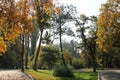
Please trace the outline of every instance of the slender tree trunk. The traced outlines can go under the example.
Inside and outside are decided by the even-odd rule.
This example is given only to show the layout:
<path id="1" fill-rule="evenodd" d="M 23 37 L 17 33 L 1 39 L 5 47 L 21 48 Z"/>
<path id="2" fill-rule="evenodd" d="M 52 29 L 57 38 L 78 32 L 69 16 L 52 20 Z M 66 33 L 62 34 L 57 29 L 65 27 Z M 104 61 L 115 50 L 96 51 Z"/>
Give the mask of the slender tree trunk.
<path id="1" fill-rule="evenodd" d="M 94 40 L 94 44 L 93 49 L 94 47 L 93 52 L 93 71 L 96 72 L 96 61 L 95 57 L 96 51 L 96 43 L 94 39 L 93 42 Z"/>
<path id="2" fill-rule="evenodd" d="M 40 38 L 38 47 L 37 52 L 36 54 L 34 63 L 33 68 L 36 72 L 37 70 L 37 62 L 40 51 L 42 38 L 43 30 L 41 30 Z"/>
<path id="3" fill-rule="evenodd" d="M 94 53 L 90 56 L 92 56 L 93 68 L 93 72 L 96 72 L 96 65 Z"/>
<path id="4" fill-rule="evenodd" d="M 22 47 L 21 60 L 21 71 L 24 72 L 24 35 L 22 35 Z"/>
<path id="5" fill-rule="evenodd" d="M 64 58 L 63 50 L 62 43 L 62 30 L 60 25 L 59 37 L 60 35 L 60 43 L 61 55 L 64 67 L 65 65 L 66 67 L 66 64 Z"/>
<path id="6" fill-rule="evenodd" d="M 70 59 L 70 63 L 69 63 L 71 67 L 72 65 L 72 59 Z"/>
<path id="7" fill-rule="evenodd" d="M 27 44 L 27 51 L 25 55 L 25 68 L 28 69 L 28 59 L 29 47 L 29 36 L 28 36 L 26 44 Z"/>

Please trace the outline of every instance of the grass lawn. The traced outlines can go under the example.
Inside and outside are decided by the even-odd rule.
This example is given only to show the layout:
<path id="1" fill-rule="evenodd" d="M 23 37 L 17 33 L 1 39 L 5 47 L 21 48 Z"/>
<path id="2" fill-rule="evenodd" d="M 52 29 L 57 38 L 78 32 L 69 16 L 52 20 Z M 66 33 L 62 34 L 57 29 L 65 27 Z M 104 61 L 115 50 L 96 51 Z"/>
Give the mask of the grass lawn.
<path id="1" fill-rule="evenodd" d="M 40 70 L 36 71 L 32 70 L 27 70 L 26 73 L 30 75 L 36 80 L 97 80 L 97 72 L 74 72 L 75 77 L 69 78 L 55 77 L 52 75 L 52 71 L 46 70 Z"/>

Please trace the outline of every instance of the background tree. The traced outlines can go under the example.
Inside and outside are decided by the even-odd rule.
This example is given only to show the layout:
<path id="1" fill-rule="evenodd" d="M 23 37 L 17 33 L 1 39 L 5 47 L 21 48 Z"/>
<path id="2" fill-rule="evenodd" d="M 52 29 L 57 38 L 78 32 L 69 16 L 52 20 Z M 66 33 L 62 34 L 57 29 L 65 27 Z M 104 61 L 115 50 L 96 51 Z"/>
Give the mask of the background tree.
<path id="1" fill-rule="evenodd" d="M 28 69 L 28 61 L 29 59 L 28 58 L 30 54 L 30 44 L 29 46 L 30 42 L 30 35 L 25 35 L 25 69 Z"/>
<path id="2" fill-rule="evenodd" d="M 31 41 L 31 57 L 30 61 L 32 61 L 34 57 L 37 44 L 37 43 L 39 36 L 39 31 L 37 27 L 37 24 L 35 20 L 33 20 L 33 27 L 34 25 L 33 30 L 31 34 L 31 39 L 30 37 Z"/>
<path id="3" fill-rule="evenodd" d="M 114 63 L 116 62 L 111 62 L 115 60 L 115 55 L 113 55 L 114 54 L 112 53 L 117 54 L 117 52 L 119 49 L 119 40 L 120 42 L 119 38 L 120 34 L 119 27 L 120 29 L 119 25 L 120 26 L 119 18 L 120 20 L 120 14 L 119 10 L 120 6 L 119 7 L 120 1 L 118 0 L 109 0 L 104 4 L 102 5 L 100 9 L 100 13 L 98 18 L 97 25 L 98 30 L 97 31 L 97 37 L 98 37 L 96 42 L 98 46 L 99 50 L 100 53 L 99 53 L 102 57 L 101 59 L 102 67 L 109 67 L 107 66 L 112 67 L 110 66 L 114 65 L 109 63 Z M 117 56 L 119 56 L 118 54 Z M 114 58 L 112 57 L 114 56 Z M 106 58 L 107 56 L 107 60 Z M 117 61 L 119 61 L 118 59 Z M 118 64 L 119 66 L 119 63 Z"/>
<path id="4" fill-rule="evenodd" d="M 24 1 L 20 0 L 17 5 L 21 7 L 18 8 L 21 13 L 22 11 L 21 16 L 24 16 L 24 18 L 22 18 L 21 22 L 20 20 L 22 34 L 21 35 L 22 49 L 21 57 L 22 61 L 21 59 L 22 64 L 21 62 L 22 66 L 21 64 L 21 70 L 24 71 L 24 60 L 25 48 L 24 43 L 25 45 L 25 34 L 29 35 L 32 30 L 32 20 L 29 13 L 30 13 L 30 7 L 31 9 L 30 5 L 31 5 L 29 1 L 27 0 L 22 0 Z M 29 45 L 29 43 L 27 44 Z M 29 38 L 28 37 L 28 39 L 29 39 Z M 29 47 L 30 46 L 28 46 L 28 47 Z M 26 58 L 27 58 L 27 57 L 26 56 Z M 27 61 L 27 60 L 26 59 L 26 61 Z M 26 66 L 27 68 L 27 65 Z"/>
<path id="5" fill-rule="evenodd" d="M 52 69 L 53 67 L 53 65 L 54 67 L 56 63 L 59 58 L 59 51 L 54 47 L 50 45 L 51 46 L 43 47 L 42 50 L 42 54 L 40 55 L 41 63 L 43 63 L 45 66 L 45 63 L 48 67 L 48 69 Z"/>
<path id="6" fill-rule="evenodd" d="M 99 49 L 100 49 L 105 52 L 110 51 L 113 46 L 115 42 L 119 41 L 118 38 L 120 37 L 118 37 L 120 33 L 119 32 L 119 24 L 120 26 L 119 20 L 120 16 L 119 15 L 119 6 L 118 6 L 120 2 L 119 0 L 107 0 L 109 1 L 102 5 L 102 6 L 100 10 L 101 10 L 101 12 L 98 18 L 98 23 L 97 21 L 98 28 L 97 33 L 98 39 L 97 37 L 97 42 Z"/>
<path id="7" fill-rule="evenodd" d="M 46 28 L 50 28 L 50 24 L 49 21 L 52 16 L 53 12 L 56 10 L 55 3 L 54 5 L 52 0 L 44 0 L 40 1 L 36 0 L 35 1 L 36 6 L 35 4 L 36 8 L 36 12 L 37 20 L 38 27 L 40 30 L 40 34 L 39 39 L 40 37 L 39 43 L 36 54 L 33 68 L 35 70 L 37 70 L 37 61 L 39 54 L 42 40 L 43 32 Z"/>
<path id="8" fill-rule="evenodd" d="M 69 41 L 71 42 L 65 41 L 63 41 L 63 49 L 67 50 L 68 51 L 73 55 L 71 56 L 77 57 L 78 56 L 77 52 L 77 48 L 78 42 L 73 40 Z"/>
<path id="9" fill-rule="evenodd" d="M 22 52 L 21 48 L 22 46 L 20 42 L 19 44 L 20 40 L 19 38 L 14 42 L 17 44 L 9 44 L 11 43 L 7 44 L 7 51 L 5 52 L 6 53 L 1 56 L 0 57 L 0 68 L 7 69 L 20 69 L 21 67 L 21 50 Z"/>
<path id="10" fill-rule="evenodd" d="M 70 21 L 72 20 L 74 15 L 76 13 L 75 11 L 77 10 L 75 8 L 73 5 L 70 5 L 70 6 L 61 6 L 61 10 L 59 14 L 54 14 L 54 16 L 53 16 L 53 21 L 55 21 L 55 27 L 56 27 L 56 31 L 55 31 L 55 34 L 58 34 L 59 35 L 59 42 L 60 42 L 60 51 L 61 51 L 61 57 L 62 57 L 63 65 L 67 65 L 65 64 L 64 56 L 63 57 L 62 34 L 64 34 L 66 29 L 67 30 L 67 27 L 63 27 L 65 23 L 69 22 Z M 69 30 L 70 32 L 71 30 Z M 70 28 L 69 28 L 70 29 Z"/>
<path id="11" fill-rule="evenodd" d="M 80 18 L 81 21 L 76 20 L 78 21 L 76 21 L 76 26 L 79 25 L 79 29 L 78 27 L 77 32 L 78 32 L 81 34 L 77 36 L 80 36 L 82 40 L 82 47 L 83 51 L 84 49 L 89 50 L 87 51 L 90 56 L 92 60 L 93 66 L 93 70 L 95 73 L 96 69 L 95 55 L 96 53 L 96 41 L 95 43 L 96 37 L 96 26 L 97 18 L 94 16 L 89 17 L 91 18 L 84 16 L 86 15 L 81 15 Z M 89 31 L 89 34 L 86 34 L 85 30 L 86 32 L 86 29 L 89 29 L 88 33 Z M 88 22 L 91 22 L 89 24 L 90 26 L 87 25 Z"/>
<path id="12" fill-rule="evenodd" d="M 22 35 L 22 41 L 23 45 L 22 50 L 23 48 L 22 52 L 23 51 L 21 54 L 22 64 L 21 62 L 22 66 L 21 64 L 22 68 L 22 71 L 24 71 L 23 61 L 24 49 L 24 34 L 31 31 L 32 30 L 32 26 L 31 17 L 29 13 L 30 13 L 31 4 L 29 0 L 18 0 L 20 1 L 11 0 L 5 1 L 7 0 L 1 2 L 2 5 L 1 6 L 1 11 L 0 15 L 3 17 L 0 17 L 1 22 L 0 25 L 2 31 L 1 32 L 1 36 L 4 37 L 4 41 L 8 41 L 12 43 L 14 43 L 16 38 L 18 38 L 18 36 Z M 5 49 L 5 48 L 6 47 L 2 48 Z M 2 42 L 2 39 L 1 40 Z"/>
<path id="13" fill-rule="evenodd" d="M 17 27 L 16 27 L 18 24 L 19 23 L 15 21 L 21 20 L 17 17 L 20 15 L 15 13 L 18 13 L 16 6 L 16 4 L 14 0 L 12 0 L 6 1 L 2 0 L 0 4 L 1 4 L 0 7 L 0 40 L 1 44 L 0 45 L 1 48 L 0 51 L 1 49 L 0 53 L 2 53 L 6 51 L 7 50 L 6 47 L 7 46 L 4 41 L 6 40 L 11 42 L 15 42 L 14 41 L 20 32 L 20 29 Z"/>

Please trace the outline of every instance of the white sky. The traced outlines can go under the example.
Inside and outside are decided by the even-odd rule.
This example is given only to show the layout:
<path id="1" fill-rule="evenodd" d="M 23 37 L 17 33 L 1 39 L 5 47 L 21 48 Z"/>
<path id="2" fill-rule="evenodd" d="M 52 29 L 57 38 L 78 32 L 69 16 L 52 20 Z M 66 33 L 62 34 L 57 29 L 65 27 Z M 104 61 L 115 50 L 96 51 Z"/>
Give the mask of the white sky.
<path id="1" fill-rule="evenodd" d="M 96 17 L 99 13 L 99 10 L 101 6 L 101 4 L 105 3 L 107 0 L 59 0 L 59 2 L 65 4 L 65 5 L 68 4 L 73 4 L 75 7 L 76 5 L 77 11 L 79 14 L 85 14 L 86 16 L 90 16 L 95 15 Z"/>
<path id="2" fill-rule="evenodd" d="M 107 0 L 57 0 L 61 3 L 59 4 L 70 5 L 71 4 L 75 6 L 77 10 L 78 14 L 78 15 L 85 14 L 87 16 L 94 16 L 92 15 L 97 16 L 99 15 L 99 10 L 101 6 L 101 4 L 106 3 Z M 69 41 L 73 39 L 73 40 L 78 41 L 79 41 L 79 39 L 67 36 L 68 35 L 63 35 L 62 37 L 62 41 L 63 40 Z M 71 25 L 68 25 L 72 27 L 75 25 L 73 23 L 69 23 Z M 55 41 L 55 43 L 59 43 L 59 39 L 58 41 Z"/>

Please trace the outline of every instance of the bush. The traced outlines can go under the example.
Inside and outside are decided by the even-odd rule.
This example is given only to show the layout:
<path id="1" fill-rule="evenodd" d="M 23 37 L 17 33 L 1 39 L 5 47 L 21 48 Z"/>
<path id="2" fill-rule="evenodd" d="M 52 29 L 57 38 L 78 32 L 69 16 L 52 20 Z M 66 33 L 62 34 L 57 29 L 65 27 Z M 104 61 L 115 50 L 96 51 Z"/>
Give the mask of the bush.
<path id="1" fill-rule="evenodd" d="M 53 75 L 59 77 L 73 77 L 73 73 L 72 69 L 66 66 L 61 66 L 59 67 L 58 67 L 54 70 Z"/>
<path id="2" fill-rule="evenodd" d="M 76 59 L 74 60 L 72 65 L 74 69 L 79 69 L 84 68 L 84 64 L 80 59 Z"/>

